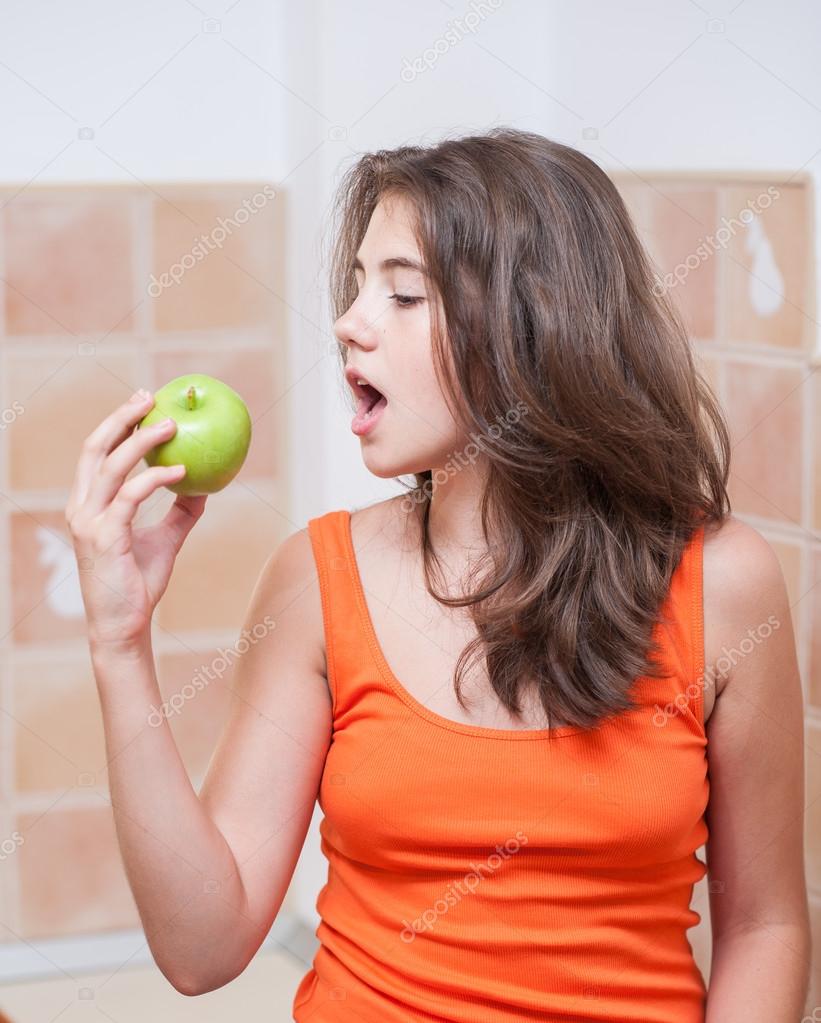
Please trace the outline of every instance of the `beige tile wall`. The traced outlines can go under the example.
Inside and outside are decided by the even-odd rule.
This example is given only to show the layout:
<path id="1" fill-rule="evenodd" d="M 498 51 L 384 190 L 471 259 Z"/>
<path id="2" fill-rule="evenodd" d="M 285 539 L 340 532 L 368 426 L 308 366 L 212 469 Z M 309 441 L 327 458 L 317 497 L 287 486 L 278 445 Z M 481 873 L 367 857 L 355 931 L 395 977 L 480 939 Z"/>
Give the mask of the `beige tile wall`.
<path id="1" fill-rule="evenodd" d="M 198 788 L 225 718 L 233 664 L 219 660 L 219 651 L 236 643 L 252 586 L 268 553 L 290 530 L 285 435 L 287 419 L 283 194 L 263 182 L 213 186 L 57 187 L 0 190 L 0 541 L 4 554 L 0 578 L 0 942 L 140 926 L 120 860 L 110 806 L 102 721 L 88 651 L 74 555 L 62 516 L 83 438 L 138 386 L 155 390 L 183 372 L 203 372 L 223 380 L 243 396 L 253 419 L 252 443 L 245 465 L 228 489 L 209 497 L 206 513 L 191 534 L 156 613 L 153 634 L 162 697 L 178 693 L 197 676 L 204 681 L 169 720 L 192 780 Z M 137 525 L 149 524 L 164 515 L 174 496 L 164 489 L 141 506 Z"/>
<path id="2" fill-rule="evenodd" d="M 170 721 L 193 781 L 199 785 L 224 718 L 232 670 L 213 675 L 219 648 L 235 643 L 251 586 L 267 552 L 290 529 L 284 444 L 286 393 L 282 195 L 236 224 L 222 243 L 186 269 L 181 281 L 152 297 L 147 286 L 233 217 L 263 186 L 59 188 L 0 191 L 0 263 L 4 285 L 0 344 L 0 539 L 7 554 L 0 577 L 0 680 L 4 712 L 0 719 L 0 942 L 139 925 L 121 866 L 107 794 L 105 752 L 70 546 L 61 516 L 82 439 L 104 415 L 139 386 L 157 387 L 180 372 L 199 371 L 218 376 L 244 395 L 255 423 L 252 449 L 237 482 L 216 498 L 188 540 L 155 620 L 155 649 L 164 699 L 210 668 L 213 677 Z M 731 493 L 735 513 L 756 525 L 773 543 L 784 568 L 791 599 L 807 706 L 807 850 L 814 923 L 821 944 L 821 594 L 821 469 L 817 439 L 821 425 L 821 395 L 812 357 L 817 330 L 811 235 L 813 197 L 807 180 L 627 173 L 613 175 L 661 272 L 681 271 L 673 292 L 680 303 L 698 358 L 727 411 L 735 446 Z M 695 890 L 693 904 L 703 919 L 689 934 L 705 977 L 709 972 L 709 915 L 706 878 Z M 143 523 L 158 519 L 171 499 L 167 494 L 144 509 Z M 771 184 L 779 190 L 764 210 L 761 198 Z M 813 981 L 821 998 L 821 957 Z"/>

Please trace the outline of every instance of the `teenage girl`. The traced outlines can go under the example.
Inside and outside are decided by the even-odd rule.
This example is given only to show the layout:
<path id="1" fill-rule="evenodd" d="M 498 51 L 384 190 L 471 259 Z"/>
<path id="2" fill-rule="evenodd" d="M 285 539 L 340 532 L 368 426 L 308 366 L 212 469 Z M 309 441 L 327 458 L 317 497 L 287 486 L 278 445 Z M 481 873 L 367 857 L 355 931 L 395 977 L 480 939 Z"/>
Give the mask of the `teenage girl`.
<path id="1" fill-rule="evenodd" d="M 153 400 L 139 394 L 106 418 L 84 443 L 66 513 L 78 558 L 92 657 L 104 718 L 113 808 L 125 867 L 154 959 L 177 990 L 194 995 L 224 986 L 245 969 L 273 924 L 289 885 L 318 798 L 328 877 L 318 899 L 320 947 L 292 1002 L 299 1023 L 508 1023 L 543 1020 L 571 1023 L 796 1023 L 808 992 L 809 933 L 802 840 L 804 799 L 802 697 L 788 597 L 776 553 L 758 531 L 731 515 L 727 491 L 730 445 L 720 407 L 695 365 L 682 321 L 658 280 L 612 180 L 584 154 L 535 134 L 498 127 L 487 134 L 366 155 L 348 170 L 340 188 L 332 272 L 336 338 L 355 409 L 353 425 L 367 469 L 380 478 L 414 477 L 396 497 L 353 511 L 331 510 L 290 535 L 263 565 L 245 617 L 247 648 L 236 662 L 230 716 L 199 794 L 193 790 L 160 705 L 149 627 L 182 544 L 207 499 L 177 497 L 164 522 L 133 530 L 139 503 L 179 475 L 164 467 L 127 475 L 175 427 L 133 431 Z M 712 937 L 709 990 L 694 960 L 687 932 L 709 909 Z M 692 905 L 693 885 L 707 873 L 710 897 Z"/>

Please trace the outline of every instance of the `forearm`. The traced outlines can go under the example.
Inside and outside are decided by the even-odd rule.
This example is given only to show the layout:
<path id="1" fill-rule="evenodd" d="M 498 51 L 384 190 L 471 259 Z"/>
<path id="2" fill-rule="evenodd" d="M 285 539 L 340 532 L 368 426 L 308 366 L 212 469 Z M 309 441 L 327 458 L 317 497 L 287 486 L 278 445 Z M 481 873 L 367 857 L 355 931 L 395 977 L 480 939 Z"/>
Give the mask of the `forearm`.
<path id="1" fill-rule="evenodd" d="M 119 651 L 91 646 L 92 661 L 103 714 L 110 791 L 116 830 L 124 866 L 151 951 L 159 968 L 175 987 L 195 994 L 205 982 L 219 987 L 241 969 L 242 949 L 260 944 L 245 904 L 245 892 L 229 844 L 205 810 L 190 781 L 165 715 L 156 713 L 162 702 L 149 638 L 137 650 Z"/>
<path id="2" fill-rule="evenodd" d="M 807 930 L 798 926 L 773 925 L 765 929 L 757 929 L 725 936 L 714 941 L 705 1019 L 705 1023 L 797 1023 L 803 1016 L 808 993 L 810 962 L 810 944 Z"/>

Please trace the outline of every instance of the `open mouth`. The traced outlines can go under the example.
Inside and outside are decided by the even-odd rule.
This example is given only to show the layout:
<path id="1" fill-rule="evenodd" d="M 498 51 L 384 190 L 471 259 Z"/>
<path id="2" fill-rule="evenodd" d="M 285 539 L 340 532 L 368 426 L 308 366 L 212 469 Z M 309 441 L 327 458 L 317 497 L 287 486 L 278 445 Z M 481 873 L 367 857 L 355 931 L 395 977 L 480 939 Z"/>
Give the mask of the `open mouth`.
<path id="1" fill-rule="evenodd" d="M 358 418 L 365 419 L 374 414 L 377 409 L 383 407 L 387 404 L 387 400 L 381 392 L 370 384 L 357 382 L 358 391 L 359 395 L 356 412 Z"/>
<path id="2" fill-rule="evenodd" d="M 350 368 L 347 375 L 349 383 L 353 390 L 357 400 L 356 411 L 351 425 L 354 433 L 360 436 L 369 431 L 376 423 L 387 404 L 387 398 L 373 385 L 360 376 L 354 368 Z"/>

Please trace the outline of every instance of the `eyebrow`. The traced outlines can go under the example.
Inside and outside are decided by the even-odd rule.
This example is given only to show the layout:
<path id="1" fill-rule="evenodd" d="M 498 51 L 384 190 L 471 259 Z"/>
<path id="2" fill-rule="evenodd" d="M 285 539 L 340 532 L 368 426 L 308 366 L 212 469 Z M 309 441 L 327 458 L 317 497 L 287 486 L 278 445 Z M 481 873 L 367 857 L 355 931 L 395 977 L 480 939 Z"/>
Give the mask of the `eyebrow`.
<path id="1" fill-rule="evenodd" d="M 413 270 L 427 276 L 427 271 L 421 263 L 415 260 L 405 257 L 392 257 L 384 260 L 379 264 L 379 268 L 384 271 L 394 268 L 405 268 Z M 363 270 L 365 269 L 358 256 L 355 256 L 353 264 L 354 269 Z"/>

